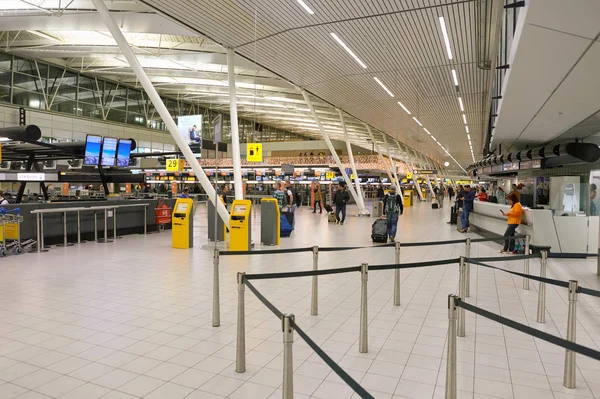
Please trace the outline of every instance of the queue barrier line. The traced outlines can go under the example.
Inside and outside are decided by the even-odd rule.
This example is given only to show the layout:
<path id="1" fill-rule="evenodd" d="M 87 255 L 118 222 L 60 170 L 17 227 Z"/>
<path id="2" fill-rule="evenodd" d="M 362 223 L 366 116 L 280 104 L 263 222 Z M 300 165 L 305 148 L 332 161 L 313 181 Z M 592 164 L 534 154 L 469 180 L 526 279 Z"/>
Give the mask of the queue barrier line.
<path id="1" fill-rule="evenodd" d="M 330 368 L 359 396 L 364 399 L 374 399 L 374 397 L 369 393 L 328 355 L 294 322 L 294 326 L 297 333 Z"/>
<path id="2" fill-rule="evenodd" d="M 273 279 L 280 278 L 286 278 L 301 277 L 332 274 L 337 274 L 361 271 L 360 266 L 356 266 L 354 267 L 328 269 L 314 270 L 304 271 L 288 272 L 272 273 L 250 274 L 246 274 L 246 279 L 251 280 Z"/>
<path id="3" fill-rule="evenodd" d="M 219 255 L 224 256 L 249 255 L 296 253 L 305 252 L 312 252 L 314 247 L 300 247 L 298 248 L 276 249 L 253 251 L 219 251 Z M 408 242 L 400 243 L 400 247 L 407 247 L 430 246 L 466 243 L 468 239 L 456 239 L 452 240 L 427 242 Z M 395 247 L 395 243 L 389 243 L 389 244 L 365 246 L 339 247 L 318 247 L 319 252 L 331 252 L 363 249 L 387 247 Z M 471 242 L 502 241 L 509 239 L 515 239 L 524 238 L 527 236 L 518 235 L 506 237 L 502 236 L 491 238 L 472 239 Z"/>
<path id="4" fill-rule="evenodd" d="M 470 262 L 472 260 L 475 261 L 483 262 L 506 261 L 515 261 L 520 260 L 540 258 L 542 254 L 530 254 L 528 255 L 514 255 L 502 257 L 494 256 L 496 257 L 486 257 L 468 258 Z"/>
<path id="5" fill-rule="evenodd" d="M 292 326 L 297 333 L 320 358 L 359 396 L 364 399 L 374 399 L 374 397 L 369 393 L 355 380 L 317 345 L 298 325 L 295 321 L 292 321 Z M 244 283 L 263 304 L 276 316 L 280 319 L 283 319 L 284 314 L 278 309 L 257 290 L 247 279 L 248 275 L 245 275 Z"/>
<path id="6" fill-rule="evenodd" d="M 513 235 L 515 236 L 510 236 L 506 237 L 502 236 L 498 236 L 489 238 L 485 238 L 471 239 L 471 243 L 489 242 L 504 241 L 508 239 L 511 240 L 518 239 L 522 239 L 526 238 L 526 235 Z"/>
<path id="7" fill-rule="evenodd" d="M 497 322 L 501 324 L 512 328 L 516 330 L 543 340 L 571 351 L 578 353 L 596 360 L 600 360 L 600 351 L 598 351 L 553 335 L 509 319 L 496 314 L 463 301 L 460 298 L 456 298 L 455 305 L 476 314 Z"/>
<path id="8" fill-rule="evenodd" d="M 283 317 L 283 313 L 280 311 L 269 301 L 247 280 L 247 275 L 246 275 L 244 280 L 244 284 L 248 287 L 259 300 L 280 319 Z"/>
<path id="9" fill-rule="evenodd" d="M 549 253 L 547 258 L 586 258 L 590 257 L 592 258 L 596 257 L 600 257 L 600 253 Z"/>
<path id="10" fill-rule="evenodd" d="M 460 258 L 454 258 L 452 259 L 447 259 L 431 261 L 420 262 L 400 264 L 393 264 L 373 265 L 369 265 L 369 270 L 384 270 L 401 269 L 414 268 L 436 266 L 443 265 L 447 265 L 460 262 Z"/>
<path id="11" fill-rule="evenodd" d="M 517 272 L 486 264 L 470 258 L 466 258 L 465 260 L 470 263 L 473 264 L 493 269 L 501 271 L 522 277 L 535 280 L 539 282 L 542 282 L 557 286 L 563 287 L 568 289 L 569 283 L 565 281 L 547 278 L 524 273 Z"/>
<path id="12" fill-rule="evenodd" d="M 600 291 L 594 290 L 587 288 L 583 287 L 579 287 L 579 291 L 580 293 L 592 296 L 599 297 L 600 299 Z"/>

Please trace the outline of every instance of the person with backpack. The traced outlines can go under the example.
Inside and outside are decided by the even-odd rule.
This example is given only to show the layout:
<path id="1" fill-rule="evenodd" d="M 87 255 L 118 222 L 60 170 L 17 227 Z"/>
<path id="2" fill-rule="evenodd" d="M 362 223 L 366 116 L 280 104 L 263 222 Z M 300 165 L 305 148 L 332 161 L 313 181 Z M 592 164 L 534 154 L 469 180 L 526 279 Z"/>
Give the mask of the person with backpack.
<path id="1" fill-rule="evenodd" d="M 385 196 L 384 201 L 384 208 L 386 212 L 385 216 L 387 224 L 387 232 L 390 242 L 394 242 L 396 236 L 397 230 L 397 226 L 399 215 L 403 215 L 403 201 L 401 196 L 397 194 L 395 185 L 391 185 L 389 194 Z"/>
<path id="2" fill-rule="evenodd" d="M 338 189 L 334 195 L 333 200 L 334 205 L 335 203 L 336 211 L 336 223 L 343 225 L 345 220 L 346 214 L 346 204 L 350 199 L 350 195 L 346 190 L 345 183 L 341 182 Z"/>
<path id="3" fill-rule="evenodd" d="M 451 203 L 455 194 L 454 188 L 450 185 L 448 187 L 448 194 L 450 203 Z"/>

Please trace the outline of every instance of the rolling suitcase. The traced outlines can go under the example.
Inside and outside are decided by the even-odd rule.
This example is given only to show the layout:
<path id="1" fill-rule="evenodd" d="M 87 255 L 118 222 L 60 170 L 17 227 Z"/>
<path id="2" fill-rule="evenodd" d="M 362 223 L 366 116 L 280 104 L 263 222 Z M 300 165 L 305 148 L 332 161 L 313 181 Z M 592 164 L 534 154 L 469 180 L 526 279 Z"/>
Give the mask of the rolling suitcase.
<path id="1" fill-rule="evenodd" d="M 331 205 L 327 204 L 325 204 L 324 207 L 326 211 L 326 212 L 331 213 L 333 212 L 333 209 Z"/>
<path id="2" fill-rule="evenodd" d="M 439 207 L 437 203 L 432 203 L 431 208 L 434 209 L 438 209 Z"/>
<path id="3" fill-rule="evenodd" d="M 451 208 L 450 220 L 450 224 L 457 224 L 458 216 L 458 207 L 459 206 L 455 205 Z"/>
<path id="4" fill-rule="evenodd" d="M 328 222 L 331 223 L 336 223 L 337 220 L 335 214 L 333 212 L 329 212 L 328 215 Z"/>
<path id="5" fill-rule="evenodd" d="M 289 237 L 291 234 L 293 230 L 291 224 L 286 216 L 286 212 L 282 212 L 280 216 L 280 237 Z"/>
<path id="6" fill-rule="evenodd" d="M 373 243 L 387 243 L 387 224 L 386 220 L 382 219 L 378 219 L 373 223 L 372 228 L 372 232 L 371 236 Z"/>
<path id="7" fill-rule="evenodd" d="M 460 218 L 460 214 L 462 213 L 462 210 L 459 210 L 457 214 L 457 221 L 456 226 L 457 224 L 457 231 L 459 231 L 459 233 L 462 229 L 462 222 Z"/>

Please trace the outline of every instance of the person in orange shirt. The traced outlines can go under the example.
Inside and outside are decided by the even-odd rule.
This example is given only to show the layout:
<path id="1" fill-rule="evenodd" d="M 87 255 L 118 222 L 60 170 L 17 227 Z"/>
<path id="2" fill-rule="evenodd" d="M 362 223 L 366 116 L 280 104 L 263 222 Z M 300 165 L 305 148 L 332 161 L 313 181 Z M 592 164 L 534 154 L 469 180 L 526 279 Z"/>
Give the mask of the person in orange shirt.
<path id="1" fill-rule="evenodd" d="M 483 202 L 487 202 L 488 201 L 488 197 L 485 188 L 481 188 L 481 190 L 479 194 L 478 193 L 476 197 L 479 201 Z"/>
<path id="2" fill-rule="evenodd" d="M 504 234 L 504 237 L 510 237 L 515 235 L 517 227 L 520 225 L 522 219 L 523 209 L 519 201 L 519 198 L 514 193 L 510 193 L 507 198 L 511 207 L 510 211 L 505 214 L 503 210 L 499 210 L 503 215 L 508 217 L 508 226 Z M 514 253 L 515 239 L 505 239 L 504 245 L 503 249 L 499 250 L 500 253 Z"/>

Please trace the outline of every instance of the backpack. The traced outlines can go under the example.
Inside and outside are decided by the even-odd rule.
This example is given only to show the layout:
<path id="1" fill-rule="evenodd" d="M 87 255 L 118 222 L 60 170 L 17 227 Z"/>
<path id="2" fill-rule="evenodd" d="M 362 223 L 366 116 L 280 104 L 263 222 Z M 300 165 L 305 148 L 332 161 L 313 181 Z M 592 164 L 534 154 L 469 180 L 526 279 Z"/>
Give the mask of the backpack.
<path id="1" fill-rule="evenodd" d="M 397 197 L 398 193 L 393 195 L 389 195 L 386 201 L 385 208 L 387 213 L 399 213 L 400 209 L 397 203 Z"/>

